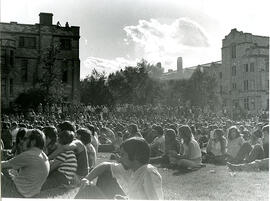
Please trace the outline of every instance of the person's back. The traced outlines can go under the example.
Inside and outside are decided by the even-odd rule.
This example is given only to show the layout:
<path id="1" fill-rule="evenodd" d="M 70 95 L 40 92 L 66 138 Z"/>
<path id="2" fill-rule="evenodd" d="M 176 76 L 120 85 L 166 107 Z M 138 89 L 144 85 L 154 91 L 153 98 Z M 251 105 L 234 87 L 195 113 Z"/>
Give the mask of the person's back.
<path id="1" fill-rule="evenodd" d="M 33 149 L 23 152 L 16 157 L 10 160 L 10 162 L 13 166 L 14 169 L 21 167 L 18 172 L 18 175 L 13 178 L 14 182 L 19 192 L 25 197 L 31 197 L 39 193 L 42 185 L 45 181 L 49 173 L 49 163 L 48 159 L 46 155 L 42 150 L 35 148 L 34 147 Z M 16 165 L 19 164 L 19 166 Z"/>
<path id="2" fill-rule="evenodd" d="M 87 150 L 85 146 L 80 140 L 76 139 L 70 144 L 75 144 L 76 148 L 74 151 L 76 156 L 78 165 L 77 170 L 77 174 L 81 177 L 82 177 L 88 174 L 88 169 L 89 165 L 88 161 Z"/>
<path id="3" fill-rule="evenodd" d="M 49 161 L 47 156 L 42 150 L 45 144 L 45 135 L 39 130 L 35 129 L 33 130 L 27 131 L 26 135 L 24 138 L 23 146 L 25 151 L 11 159 L 7 161 L 1 163 L 2 169 L 9 168 L 13 169 L 18 170 L 18 174 L 14 175 L 13 181 L 15 185 L 18 192 L 24 197 L 32 197 L 38 194 L 49 173 L 50 167 Z M 2 186 L 6 185 L 2 179 Z M 4 192 L 2 190 L 2 195 Z"/>

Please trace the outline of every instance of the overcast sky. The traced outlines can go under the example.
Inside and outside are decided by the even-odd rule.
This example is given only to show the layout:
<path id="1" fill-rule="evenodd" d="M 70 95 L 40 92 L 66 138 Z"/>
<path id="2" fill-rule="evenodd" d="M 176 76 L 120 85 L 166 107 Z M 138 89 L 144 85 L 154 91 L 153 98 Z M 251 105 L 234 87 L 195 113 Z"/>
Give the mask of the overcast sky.
<path id="1" fill-rule="evenodd" d="M 6 22 L 15 21 L 19 23 L 30 24 L 39 23 L 39 12 L 46 12 L 53 13 L 53 23 L 56 24 L 58 20 L 63 27 L 67 21 L 70 26 L 80 26 L 80 44 L 81 78 L 83 78 L 95 68 L 101 71 L 111 72 L 128 65 L 134 65 L 143 58 L 149 62 L 155 64 L 160 61 L 167 72 L 168 69 L 176 69 L 176 65 L 177 57 L 182 56 L 184 68 L 210 62 L 221 60 L 221 53 L 222 39 L 234 28 L 244 32 L 248 32 L 257 35 L 270 36 L 270 30 L 269 21 L 270 17 L 269 6 L 269 0 L 149 0 L 0 0 L 1 4 L 1 22 Z"/>

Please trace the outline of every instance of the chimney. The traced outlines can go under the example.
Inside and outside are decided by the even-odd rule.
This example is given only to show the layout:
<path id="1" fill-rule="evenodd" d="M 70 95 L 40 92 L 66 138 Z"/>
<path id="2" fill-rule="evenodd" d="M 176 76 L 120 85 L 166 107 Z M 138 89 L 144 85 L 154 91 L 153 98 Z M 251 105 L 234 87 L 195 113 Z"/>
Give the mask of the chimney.
<path id="1" fill-rule="evenodd" d="M 182 57 L 178 57 L 177 62 L 177 72 L 182 72 L 183 68 L 183 64 Z"/>
<path id="2" fill-rule="evenodd" d="M 52 20 L 53 14 L 51 13 L 40 13 L 39 15 L 40 19 L 39 17 L 40 20 L 39 21 L 40 25 L 44 25 L 51 26 L 52 24 Z"/>

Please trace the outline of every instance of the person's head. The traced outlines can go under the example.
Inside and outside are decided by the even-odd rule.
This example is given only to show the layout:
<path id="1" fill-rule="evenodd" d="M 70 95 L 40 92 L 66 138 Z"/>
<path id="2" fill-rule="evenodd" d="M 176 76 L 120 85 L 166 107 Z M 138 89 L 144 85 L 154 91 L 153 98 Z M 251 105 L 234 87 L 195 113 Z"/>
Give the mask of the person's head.
<path id="1" fill-rule="evenodd" d="M 80 141 L 81 140 L 84 145 L 86 145 L 90 143 L 91 143 L 91 131 L 85 128 L 81 128 L 76 131 L 77 137 Z"/>
<path id="2" fill-rule="evenodd" d="M 46 138 L 44 133 L 41 130 L 37 129 L 30 129 L 32 130 L 27 130 L 27 131 L 24 137 L 23 138 L 24 144 L 23 149 L 26 150 L 30 148 L 31 148 L 35 147 L 40 149 L 43 150 L 46 142 Z"/>
<path id="3" fill-rule="evenodd" d="M 228 131 L 228 139 L 231 140 L 235 139 L 239 137 L 240 137 L 240 133 L 237 127 L 235 126 L 231 126 Z"/>
<path id="4" fill-rule="evenodd" d="M 137 124 L 130 124 L 130 126 L 129 124 L 127 128 L 129 133 L 134 133 L 138 132 L 138 128 Z"/>
<path id="5" fill-rule="evenodd" d="M 213 136 L 215 140 L 220 140 L 224 135 L 224 133 L 222 129 L 215 129 L 214 131 L 214 135 Z"/>
<path id="6" fill-rule="evenodd" d="M 11 129 L 16 129 L 18 126 L 17 122 L 12 122 L 11 127 Z"/>
<path id="7" fill-rule="evenodd" d="M 88 124 L 86 126 L 90 131 L 93 136 L 94 136 L 95 132 L 95 128 L 94 125 Z"/>
<path id="8" fill-rule="evenodd" d="M 120 146 L 120 162 L 121 162 L 125 169 L 133 169 L 137 166 L 139 165 L 141 166 L 149 163 L 150 155 L 150 149 L 149 145 L 144 138 L 137 137 L 133 137 L 124 141 Z"/>
<path id="9" fill-rule="evenodd" d="M 75 132 L 76 128 L 74 124 L 72 122 L 68 121 L 65 121 L 61 123 L 58 125 L 59 132 L 64 131 L 71 131 Z"/>
<path id="10" fill-rule="evenodd" d="M 20 128 L 17 133 L 16 137 L 16 141 L 15 144 L 21 146 L 22 146 L 23 140 L 24 137 L 27 131 L 27 129 L 25 128 Z"/>
<path id="11" fill-rule="evenodd" d="M 193 137 L 192 132 L 189 126 L 187 125 L 183 125 L 179 128 L 179 132 L 180 136 L 183 140 L 185 144 L 187 144 L 191 141 L 192 137 Z"/>
<path id="12" fill-rule="evenodd" d="M 59 144 L 64 145 L 71 143 L 73 140 L 75 135 L 73 131 L 65 130 L 60 132 L 59 132 L 58 136 L 58 140 Z"/>
<path id="13" fill-rule="evenodd" d="M 163 128 L 159 125 L 157 125 L 153 127 L 153 129 L 158 137 L 159 137 L 163 135 Z"/>
<path id="14" fill-rule="evenodd" d="M 269 125 L 265 125 L 262 129 L 263 137 L 263 144 L 268 144 L 269 142 Z"/>
<path id="15" fill-rule="evenodd" d="M 53 126 L 47 126 L 42 129 L 42 130 L 44 133 L 46 137 L 46 145 L 51 144 L 55 144 L 57 140 L 57 129 Z"/>
<path id="16" fill-rule="evenodd" d="M 170 144 L 175 141 L 176 141 L 176 134 L 174 130 L 172 129 L 166 129 L 165 132 L 165 144 Z"/>

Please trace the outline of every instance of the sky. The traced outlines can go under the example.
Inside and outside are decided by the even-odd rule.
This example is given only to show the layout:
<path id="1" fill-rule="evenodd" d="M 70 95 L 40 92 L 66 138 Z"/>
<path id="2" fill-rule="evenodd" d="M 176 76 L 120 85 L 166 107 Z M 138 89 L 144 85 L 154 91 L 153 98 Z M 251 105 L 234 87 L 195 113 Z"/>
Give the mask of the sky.
<path id="1" fill-rule="evenodd" d="M 63 27 L 67 21 L 70 26 L 80 26 L 80 42 L 81 80 L 90 74 L 94 68 L 99 71 L 104 71 L 108 74 L 126 66 L 133 66 L 143 58 L 151 64 L 155 64 L 161 61 L 162 67 L 166 70 L 171 69 L 176 70 L 177 57 L 182 57 L 184 68 L 221 60 L 221 55 L 222 39 L 230 33 L 231 29 L 236 28 L 240 31 L 251 33 L 257 35 L 270 36 L 270 28 L 269 24 L 270 14 L 269 10 L 270 0 L 150 0 L 0 0 L 1 11 L 0 22 L 9 22 L 13 21 L 24 24 L 34 24 L 39 22 L 39 13 L 44 12 L 53 13 L 53 25 L 59 21 Z"/>

